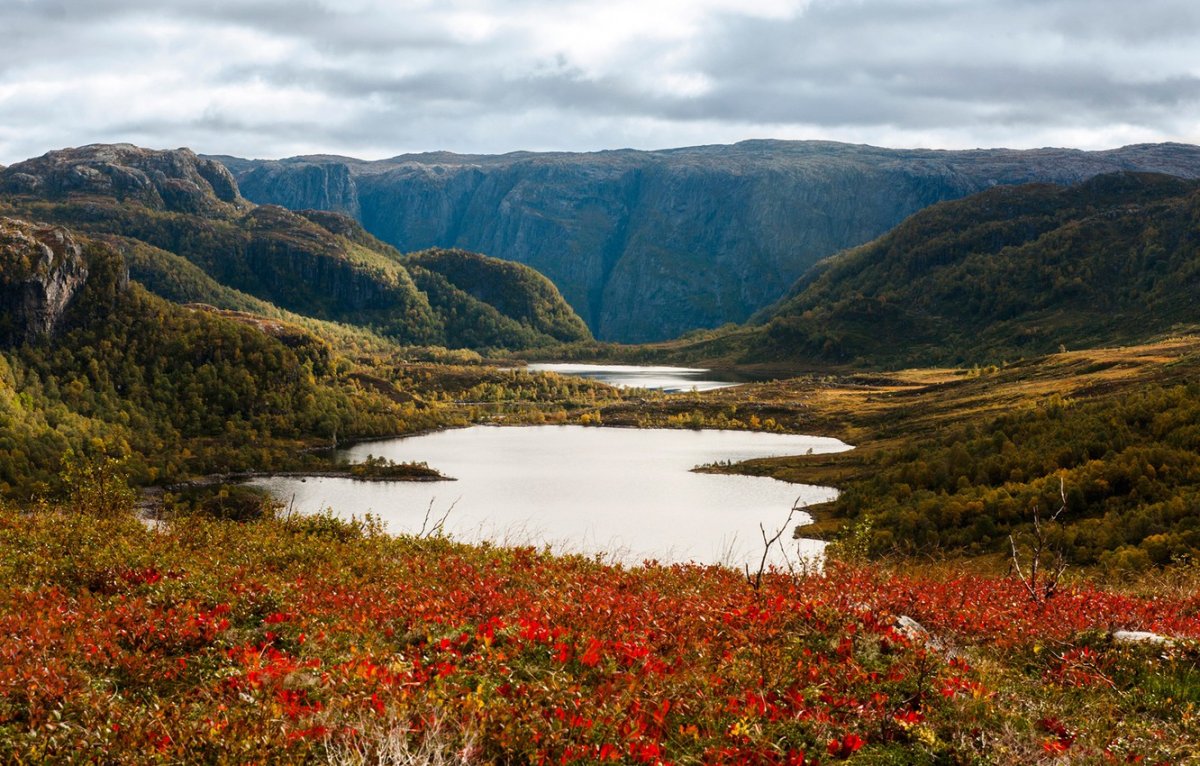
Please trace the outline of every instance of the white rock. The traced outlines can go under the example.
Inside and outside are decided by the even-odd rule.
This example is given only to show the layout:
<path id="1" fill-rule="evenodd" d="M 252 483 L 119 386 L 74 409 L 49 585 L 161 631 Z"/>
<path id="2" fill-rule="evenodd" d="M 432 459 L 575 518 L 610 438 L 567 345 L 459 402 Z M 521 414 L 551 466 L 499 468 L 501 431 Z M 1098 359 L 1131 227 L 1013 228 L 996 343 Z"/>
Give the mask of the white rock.
<path id="1" fill-rule="evenodd" d="M 1169 645 L 1174 643 L 1173 639 L 1159 634 L 1147 631 L 1137 631 L 1119 630 L 1112 633 L 1112 637 L 1116 642 L 1123 643 L 1149 643 Z"/>

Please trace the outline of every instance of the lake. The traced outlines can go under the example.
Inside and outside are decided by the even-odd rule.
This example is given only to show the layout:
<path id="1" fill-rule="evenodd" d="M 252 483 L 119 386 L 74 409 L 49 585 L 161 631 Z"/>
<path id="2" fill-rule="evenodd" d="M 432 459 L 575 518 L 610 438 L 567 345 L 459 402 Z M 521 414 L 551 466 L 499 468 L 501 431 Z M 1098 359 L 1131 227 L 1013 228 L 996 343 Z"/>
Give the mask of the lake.
<path id="1" fill-rule="evenodd" d="M 668 392 L 705 391 L 735 386 L 745 381 L 732 380 L 730 375 L 719 375 L 708 369 L 661 366 L 605 365 L 565 363 L 531 363 L 525 368 L 532 372 L 550 372 L 593 379 L 619 387 L 657 389 Z"/>
<path id="2" fill-rule="evenodd" d="M 361 444 L 341 452 L 341 456 L 358 463 L 372 454 L 398 461 L 424 461 L 458 481 L 426 483 L 400 482 L 360 482 L 349 479 L 274 477 L 252 481 L 303 513 L 330 507 L 341 516 L 377 514 L 394 534 L 418 532 L 429 508 L 434 519 L 448 512 L 445 529 L 456 539 L 470 542 L 488 540 L 504 544 L 551 545 L 557 552 L 604 553 L 612 560 L 634 565 L 645 561 L 740 564 L 751 560 L 756 567 L 762 551 L 759 522 L 772 534 L 783 525 L 794 502 L 804 505 L 832 500 L 837 494 L 832 488 L 790 484 L 766 478 L 691 473 L 697 464 L 793 454 L 838 452 L 851 448 L 835 438 L 736 431 L 606 428 L 577 426 L 473 427 Z M 814 540 L 792 541 L 787 533 L 789 556 L 818 557 L 825 544 Z M 792 525 L 808 520 L 797 513 Z"/>

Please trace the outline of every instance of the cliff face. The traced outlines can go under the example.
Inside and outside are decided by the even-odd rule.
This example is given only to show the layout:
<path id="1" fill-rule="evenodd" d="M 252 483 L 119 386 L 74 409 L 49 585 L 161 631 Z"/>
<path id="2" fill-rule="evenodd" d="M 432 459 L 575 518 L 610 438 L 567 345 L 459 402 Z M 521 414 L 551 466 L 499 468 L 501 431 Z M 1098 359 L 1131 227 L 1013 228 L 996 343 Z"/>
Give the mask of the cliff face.
<path id="1" fill-rule="evenodd" d="M 11 345 L 34 341 L 53 333 L 71 300 L 88 279 L 88 269 L 81 247 L 67 230 L 56 226 L 41 226 L 9 218 L 0 218 L 0 343 Z"/>
<path id="2" fill-rule="evenodd" d="M 233 175 L 222 163 L 199 157 L 189 150 L 156 151 L 125 144 L 111 145 L 93 145 L 51 152 L 0 170 L 0 192 L 31 195 L 52 199 L 61 199 L 71 195 L 95 195 L 139 202 L 153 209 L 189 213 L 203 213 L 225 205 L 245 205 Z"/>
<path id="3" fill-rule="evenodd" d="M 281 196 L 271 202 L 295 210 L 313 209 L 343 213 L 356 218 L 361 214 L 355 184 L 346 165 L 337 163 L 303 165 L 286 169 L 269 164 L 253 167 L 241 177 L 239 184 L 247 198 L 264 199 L 278 192 Z M 289 176 L 284 180 L 277 177 L 283 172 Z"/>
<path id="4" fill-rule="evenodd" d="M 1072 349 L 1124 345 L 1195 326 L 1200 317 L 1196 296 L 1200 259 L 1200 183 L 1160 174 L 1118 173 L 1101 175 L 1069 187 L 1044 184 L 1000 187 L 922 210 L 879 239 L 826 260 L 797 284 L 792 294 L 763 315 L 759 325 L 736 329 L 722 340 L 727 348 L 740 348 L 740 362 L 850 363 L 890 367 L 991 363 L 1054 352 L 1062 345 Z"/>
<path id="5" fill-rule="evenodd" d="M 186 150 L 156 151 L 125 145 L 94 145 L 53 152 L 0 170 L 0 215 L 51 221 L 74 228 L 90 238 L 83 254 L 90 257 L 95 238 L 104 238 L 130 254 L 138 278 L 170 298 L 184 302 L 212 300 L 222 308 L 294 312 L 316 318 L 363 326 L 401 343 L 518 348 L 591 338 L 585 326 L 546 279 L 520 264 L 462 252 L 406 259 L 394 248 L 371 235 L 353 218 L 338 212 L 308 210 L 298 213 L 277 205 L 255 205 L 241 197 L 238 184 L 226 166 Z M 59 298 L 57 271 L 39 276 L 52 314 Z M 333 205 L 329 183 L 304 186 L 306 191 Z M 351 181 L 331 167 L 317 167 L 315 176 Z M 25 328 L 42 326 L 22 319 L 14 324 L 18 338 L 25 338 Z M 14 291 L 8 299 L 13 306 L 36 299 Z M 5 270 L 14 281 L 27 270 Z M 23 318 L 34 309 L 16 309 Z"/>
<path id="6" fill-rule="evenodd" d="M 1136 146 L 1107 152 L 982 150 L 959 152 L 891 150 L 823 142 L 758 142 L 651 152 L 619 151 L 589 154 L 411 155 L 373 162 L 323 156 L 274 161 L 227 160 L 248 199 L 296 208 L 316 207 L 354 214 L 372 234 L 406 251 L 435 247 L 462 248 L 529 265 L 548 276 L 599 338 L 626 341 L 662 340 L 692 329 L 740 321 L 779 298 L 812 264 L 834 252 L 870 241 L 920 209 L 997 185 L 1042 181 L 1073 183 L 1110 170 L 1145 170 L 1200 177 L 1200 147 L 1179 145 Z"/>

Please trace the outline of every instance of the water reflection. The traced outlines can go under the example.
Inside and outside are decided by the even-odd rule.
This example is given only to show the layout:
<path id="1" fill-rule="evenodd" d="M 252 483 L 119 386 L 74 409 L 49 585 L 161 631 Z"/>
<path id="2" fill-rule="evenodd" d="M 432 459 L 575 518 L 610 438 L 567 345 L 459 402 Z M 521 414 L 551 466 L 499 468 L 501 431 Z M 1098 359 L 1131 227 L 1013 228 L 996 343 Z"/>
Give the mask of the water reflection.
<path id="1" fill-rule="evenodd" d="M 499 427 L 478 426 L 413 437 L 361 444 L 342 453 L 354 462 L 373 454 L 399 461 L 424 460 L 458 481 L 431 483 L 372 483 L 330 478 L 275 478 L 256 481 L 302 513 L 331 507 L 341 515 L 372 513 L 382 516 L 391 532 L 417 532 L 431 507 L 434 518 L 449 510 L 445 529 L 457 539 L 554 546 L 560 552 L 604 553 L 631 565 L 647 559 L 756 566 L 762 549 L 759 523 L 772 533 L 785 522 L 793 503 L 810 504 L 834 499 L 835 489 L 791 484 L 764 478 L 691 473 L 697 464 L 780 455 L 842 451 L 850 447 L 832 438 L 733 431 L 593 428 L 577 426 Z M 807 540 L 789 543 L 789 554 L 811 556 L 823 550 L 823 542 Z"/>
<path id="2" fill-rule="evenodd" d="M 598 380 L 618 387 L 657 389 L 668 392 L 705 391 L 735 386 L 745 381 L 736 381 L 707 369 L 663 366 L 607 365 L 564 363 L 530 363 L 526 369 L 534 372 L 541 371 L 582 377 Z"/>

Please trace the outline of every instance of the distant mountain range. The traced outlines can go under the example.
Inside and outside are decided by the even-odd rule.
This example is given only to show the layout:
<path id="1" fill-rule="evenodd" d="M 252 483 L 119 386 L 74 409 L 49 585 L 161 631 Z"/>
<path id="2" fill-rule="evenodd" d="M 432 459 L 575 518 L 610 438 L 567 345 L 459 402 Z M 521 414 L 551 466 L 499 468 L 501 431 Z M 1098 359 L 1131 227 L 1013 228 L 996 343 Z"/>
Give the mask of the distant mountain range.
<path id="1" fill-rule="evenodd" d="M 321 155 L 270 161 L 215 157 L 230 170 L 247 199 L 297 209 L 313 208 L 340 212 L 359 220 L 368 232 L 403 251 L 437 247 L 461 248 L 532 266 L 550 278 L 599 339 L 631 342 L 669 339 L 690 330 L 743 321 L 780 298 L 818 261 L 839 251 L 869 242 L 929 205 L 966 196 L 999 185 L 1045 182 L 1069 184 L 1114 171 L 1153 171 L 1186 178 L 1200 177 L 1200 147 L 1176 144 L 1138 145 L 1099 153 L 1065 149 L 940 151 L 885 149 L 828 142 L 749 141 L 730 146 L 709 146 L 645 152 L 626 150 L 582 154 L 521 152 L 497 156 L 420 154 L 373 161 Z"/>
<path id="2" fill-rule="evenodd" d="M 589 339 L 588 329 L 547 279 L 528 267 L 463 251 L 434 251 L 406 256 L 370 235 L 345 215 L 321 211 L 292 212 L 277 206 L 257 206 L 242 197 L 235 179 L 224 166 L 186 150 L 156 151 L 125 145 L 94 145 L 50 153 L 0 170 L 0 213 L 14 218 L 55 223 L 102 240 L 123 255 L 132 278 L 171 301 L 208 303 L 220 308 L 279 318 L 283 313 L 360 327 L 402 344 L 514 349 Z"/>
<path id="3" fill-rule="evenodd" d="M 989 183 L 1016 171 L 1087 176 L 1075 183 L 996 184 L 965 198 L 928 205 L 877 239 L 822 259 L 755 313 L 747 324 L 693 333 L 664 347 L 629 353 L 672 354 L 680 360 L 799 367 L 984 363 L 1071 347 L 1126 343 L 1200 324 L 1200 181 L 1186 178 L 1200 162 L 1198 148 L 1163 144 L 1099 153 L 1061 151 L 945 153 L 893 152 L 839 144 L 767 144 L 755 160 L 751 144 L 669 152 L 481 157 L 426 156 L 363 164 L 325 158 L 258 164 L 226 160 L 251 187 L 267 178 L 332 177 L 347 168 L 344 179 L 363 217 L 363 188 L 423 183 L 417 178 L 476 179 L 482 188 L 500 188 L 489 173 L 522 178 L 494 211 L 477 210 L 480 225 L 499 233 L 505 221 L 530 234 L 516 237 L 548 254 L 572 242 L 557 230 L 581 235 L 600 219 L 587 213 L 601 196 L 588 196 L 585 180 L 567 190 L 566 178 L 640 161 L 657 165 L 642 172 L 644 195 L 651 175 L 692 201 L 687 215 L 666 216 L 627 238 L 656 277 L 624 284 L 621 321 L 682 319 L 670 305 L 694 306 L 704 293 L 688 292 L 702 283 L 743 295 L 762 262 L 743 252 L 765 229 L 737 240 L 731 232 L 754 205 L 775 205 L 776 236 L 819 208 L 844 216 L 837 229 L 917 198 L 889 196 L 867 180 L 884 177 L 907 187 L 946 190 L 970 175 L 988 173 Z M 238 179 L 225 165 L 186 150 L 154 151 L 126 145 L 97 145 L 53 152 L 0 170 L 0 216 L 64 225 L 120 254 L 133 280 L 176 303 L 198 303 L 314 328 L 328 338 L 348 328 L 403 344 L 522 350 L 590 340 L 589 330 L 551 282 L 526 265 L 458 249 L 433 248 L 404 255 L 341 212 L 256 205 L 244 197 Z M 0 326 L 0 336 L 12 344 L 52 326 L 81 273 L 61 272 L 52 283 L 4 293 L 5 315 L 27 318 Z M 713 259 L 700 248 L 683 254 L 665 246 L 685 240 L 679 229 L 716 194 L 691 176 L 741 188 L 710 214 L 712 242 L 727 242 L 735 256 Z M 811 204 L 792 215 L 782 207 L 785 191 L 800 194 L 802 176 L 810 179 Z M 1104 164 L 1164 165 L 1175 175 L 1130 171 L 1090 174 Z M 921 155 L 941 158 L 942 173 L 912 170 Z M 558 219 L 536 216 L 561 191 Z M 568 265 L 583 267 L 600 251 L 582 249 Z M 616 267 L 608 274 L 611 295 L 625 272 Z M 780 155 L 791 170 L 765 170 Z M 542 209 L 518 204 L 539 194 Z M 848 185 L 843 198 L 831 184 L 835 178 Z M 794 229 L 799 247 L 813 241 Z M 655 230 L 661 247 L 646 249 Z M 586 343 L 570 352 L 588 354 Z"/>

